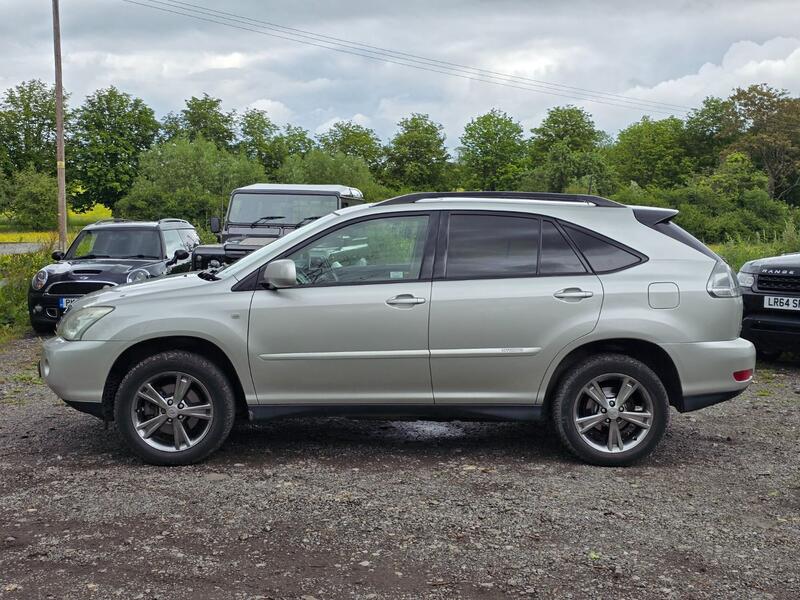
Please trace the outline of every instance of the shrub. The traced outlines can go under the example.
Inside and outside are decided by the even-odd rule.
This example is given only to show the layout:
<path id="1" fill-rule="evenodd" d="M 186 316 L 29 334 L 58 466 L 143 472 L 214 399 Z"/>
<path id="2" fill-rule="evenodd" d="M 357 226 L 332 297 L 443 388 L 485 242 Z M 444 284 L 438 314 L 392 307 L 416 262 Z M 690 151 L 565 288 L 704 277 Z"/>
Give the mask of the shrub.
<path id="1" fill-rule="evenodd" d="M 57 222 L 57 183 L 54 177 L 46 173 L 35 172 L 31 167 L 14 174 L 8 194 L 7 209 L 10 213 L 12 224 L 20 229 L 41 231 L 55 229 Z"/>
<path id="2" fill-rule="evenodd" d="M 35 253 L 4 255 L 0 256 L 0 339 L 20 333 L 28 326 L 27 300 L 27 292 L 32 278 L 39 269 L 51 262 L 50 255 L 52 251 L 53 244 L 48 244 Z"/>

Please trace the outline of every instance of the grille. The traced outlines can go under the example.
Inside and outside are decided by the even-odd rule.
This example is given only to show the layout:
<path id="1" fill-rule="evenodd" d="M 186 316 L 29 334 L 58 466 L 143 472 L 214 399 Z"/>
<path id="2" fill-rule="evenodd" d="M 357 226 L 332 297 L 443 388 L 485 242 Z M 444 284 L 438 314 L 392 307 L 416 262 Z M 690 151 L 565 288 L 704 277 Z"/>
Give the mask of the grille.
<path id="1" fill-rule="evenodd" d="M 51 285 L 48 290 L 48 294 L 53 295 L 83 295 L 106 287 L 115 285 L 114 283 L 108 282 L 80 281 L 71 281 L 67 282 L 58 282 Z"/>
<path id="2" fill-rule="evenodd" d="M 758 276 L 757 285 L 759 291 L 777 292 L 800 293 L 800 276 L 778 276 L 762 274 Z"/>

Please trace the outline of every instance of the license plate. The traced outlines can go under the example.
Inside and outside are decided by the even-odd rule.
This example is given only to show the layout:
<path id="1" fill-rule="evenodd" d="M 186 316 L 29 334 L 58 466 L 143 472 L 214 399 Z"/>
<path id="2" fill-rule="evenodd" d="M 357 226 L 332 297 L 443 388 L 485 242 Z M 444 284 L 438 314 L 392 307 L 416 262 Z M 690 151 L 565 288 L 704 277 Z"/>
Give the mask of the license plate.
<path id="1" fill-rule="evenodd" d="M 800 297 L 788 297 L 766 296 L 764 299 L 764 308 L 790 310 L 800 310 Z"/>
<path id="2" fill-rule="evenodd" d="M 59 298 L 59 306 L 61 309 L 65 309 L 78 299 L 76 298 L 67 298 L 61 297 L 63 298 Z"/>

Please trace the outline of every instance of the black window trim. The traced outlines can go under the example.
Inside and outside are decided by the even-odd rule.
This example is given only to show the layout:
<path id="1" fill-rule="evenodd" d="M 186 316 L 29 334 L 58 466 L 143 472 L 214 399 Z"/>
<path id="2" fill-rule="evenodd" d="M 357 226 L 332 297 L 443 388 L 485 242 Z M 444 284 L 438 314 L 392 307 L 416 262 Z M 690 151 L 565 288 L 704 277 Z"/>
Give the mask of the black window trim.
<path id="1" fill-rule="evenodd" d="M 624 244 L 585 227 L 560 219 L 556 219 L 561 227 L 562 231 L 589 268 L 591 272 L 597 275 L 611 274 L 623 271 L 645 263 L 649 261 L 648 256 Z M 596 270 L 592 268 L 588 260 L 569 234 L 569 228 L 575 229 L 588 236 L 592 237 L 626 252 L 638 258 L 637 262 L 614 269 L 606 270 Z"/>
<path id="2" fill-rule="evenodd" d="M 303 240 L 260 266 L 243 278 L 237 284 L 232 287 L 232 291 L 248 291 L 263 289 L 259 283 L 261 279 L 261 273 L 271 261 L 283 259 L 322 238 L 343 228 L 359 223 L 378 219 L 414 216 L 428 216 L 428 225 L 419 277 L 414 279 L 401 279 L 375 280 L 355 282 L 327 282 L 318 284 L 295 286 L 288 289 L 311 289 L 331 287 L 396 284 L 405 284 L 430 281 L 433 273 L 434 253 L 442 211 L 430 210 L 416 210 L 414 211 L 382 212 L 357 217 L 334 225 L 310 237 Z"/>
<path id="3" fill-rule="evenodd" d="M 558 219 L 549 216 L 536 213 L 508 210 L 473 210 L 458 209 L 442 211 L 444 220 L 439 227 L 440 233 L 437 241 L 436 254 L 434 261 L 433 281 L 459 281 L 482 280 L 517 279 L 527 279 L 566 276 L 585 276 L 594 274 L 587 260 L 577 248 L 574 243 L 565 233 Z M 539 233 L 536 274 L 500 274 L 477 276 L 450 277 L 446 276 L 446 265 L 449 240 L 450 215 L 472 215 L 527 218 L 538 221 Z M 561 234 L 573 250 L 586 271 L 580 273 L 570 272 L 540 274 L 540 265 L 542 253 L 542 226 L 545 221 L 552 223 Z"/>

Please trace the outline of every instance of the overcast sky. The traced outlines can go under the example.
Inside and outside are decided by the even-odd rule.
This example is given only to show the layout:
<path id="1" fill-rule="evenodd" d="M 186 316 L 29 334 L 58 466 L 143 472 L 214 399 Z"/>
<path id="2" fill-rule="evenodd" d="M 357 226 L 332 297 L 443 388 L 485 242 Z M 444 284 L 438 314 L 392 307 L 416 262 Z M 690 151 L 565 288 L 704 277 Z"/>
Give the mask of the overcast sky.
<path id="1" fill-rule="evenodd" d="M 762 81 L 800 95 L 800 4 L 795 0 L 756 1 L 724 0 L 617 1 L 523 0 L 348 0 L 187 0 L 193 4 L 290 27 L 430 58 L 552 83 L 682 106 L 695 106 L 707 95 L 726 96 L 734 87 Z M 160 115 L 182 108 L 185 97 L 205 93 L 222 98 L 226 109 L 264 108 L 279 122 L 292 121 L 317 134 L 338 119 L 350 119 L 375 129 L 385 140 L 394 133 L 397 120 L 413 112 L 424 112 L 445 125 L 449 146 L 456 147 L 461 130 L 471 118 L 496 106 L 530 127 L 537 125 L 549 107 L 571 103 L 589 109 L 600 127 L 612 134 L 647 112 L 630 106 L 613 106 L 484 83 L 372 60 L 167 13 L 117 0 L 61 0 L 65 84 L 75 104 L 96 88 L 112 85 L 143 98 Z M 31 78 L 53 81 L 50 0 L 0 0 L 0 89 Z M 550 88 L 560 95 L 575 96 L 574 90 Z"/>

